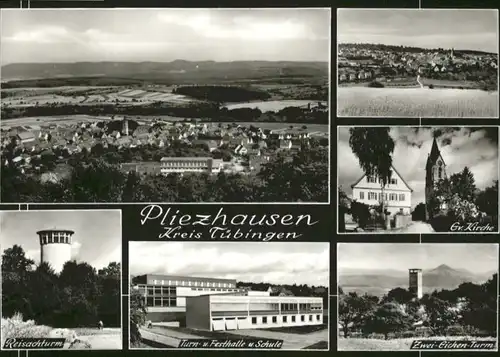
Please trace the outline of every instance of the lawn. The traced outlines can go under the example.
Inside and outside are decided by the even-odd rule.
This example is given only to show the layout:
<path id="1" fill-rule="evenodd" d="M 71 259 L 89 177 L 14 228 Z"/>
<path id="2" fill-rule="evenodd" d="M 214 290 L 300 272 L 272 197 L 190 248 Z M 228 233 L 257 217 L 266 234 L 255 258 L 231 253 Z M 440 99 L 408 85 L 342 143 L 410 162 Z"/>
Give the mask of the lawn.
<path id="1" fill-rule="evenodd" d="M 10 318 L 2 318 L 1 322 L 2 340 L 1 342 L 3 346 L 6 339 L 11 338 L 64 338 L 66 341 L 64 345 L 64 349 L 120 349 L 122 345 L 122 334 L 120 328 L 106 328 L 102 330 L 95 328 L 77 328 L 73 329 L 61 328 L 55 328 L 48 326 L 35 324 L 34 320 L 23 321 L 22 315 L 17 314 Z"/>
<path id="2" fill-rule="evenodd" d="M 489 92 L 477 90 L 411 88 L 377 88 L 355 87 L 343 87 L 338 89 L 338 115 L 347 117 L 354 116 L 380 116 L 403 117 L 449 117 L 493 118 L 498 116 L 498 92 Z"/>
<path id="3" fill-rule="evenodd" d="M 341 351 L 391 351 L 410 350 L 411 345 L 415 338 L 405 338 L 384 340 L 382 339 L 358 338 L 343 338 L 339 337 L 337 349 Z M 476 341 L 487 340 L 491 342 L 492 338 L 479 338 L 468 336 L 435 336 L 431 337 L 420 338 L 424 340 L 470 340 Z"/>
<path id="4" fill-rule="evenodd" d="M 328 341 L 320 341 L 316 343 L 309 346 L 304 347 L 303 349 L 310 350 L 326 350 L 329 348 Z"/>
<path id="5" fill-rule="evenodd" d="M 132 345 L 131 348 L 143 349 L 156 348 L 176 348 L 176 346 L 170 346 L 154 341 L 142 338 L 140 342 L 135 345 Z"/>

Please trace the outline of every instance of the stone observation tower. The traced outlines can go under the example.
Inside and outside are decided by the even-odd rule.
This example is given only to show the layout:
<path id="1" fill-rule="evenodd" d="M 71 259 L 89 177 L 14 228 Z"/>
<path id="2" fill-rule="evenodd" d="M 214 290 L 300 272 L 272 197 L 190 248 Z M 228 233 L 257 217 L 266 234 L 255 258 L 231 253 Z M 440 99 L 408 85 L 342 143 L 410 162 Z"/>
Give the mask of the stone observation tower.
<path id="1" fill-rule="evenodd" d="M 51 229 L 53 230 L 44 230 L 38 231 L 41 249 L 41 263 L 45 262 L 49 264 L 52 268 L 58 274 L 62 271 L 63 267 L 66 262 L 71 260 L 71 253 L 72 237 L 75 231 L 67 230 Z"/>
<path id="2" fill-rule="evenodd" d="M 416 298 L 421 299 L 423 295 L 422 288 L 422 269 L 409 269 L 409 290 Z"/>

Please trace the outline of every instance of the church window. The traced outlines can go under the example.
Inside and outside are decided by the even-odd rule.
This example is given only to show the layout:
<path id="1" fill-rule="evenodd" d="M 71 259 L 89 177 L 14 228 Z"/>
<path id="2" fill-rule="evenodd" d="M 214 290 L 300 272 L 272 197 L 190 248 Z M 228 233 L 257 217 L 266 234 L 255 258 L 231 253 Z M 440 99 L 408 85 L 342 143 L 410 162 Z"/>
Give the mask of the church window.
<path id="1" fill-rule="evenodd" d="M 438 178 L 441 179 L 442 179 L 442 167 L 439 167 L 438 172 Z"/>

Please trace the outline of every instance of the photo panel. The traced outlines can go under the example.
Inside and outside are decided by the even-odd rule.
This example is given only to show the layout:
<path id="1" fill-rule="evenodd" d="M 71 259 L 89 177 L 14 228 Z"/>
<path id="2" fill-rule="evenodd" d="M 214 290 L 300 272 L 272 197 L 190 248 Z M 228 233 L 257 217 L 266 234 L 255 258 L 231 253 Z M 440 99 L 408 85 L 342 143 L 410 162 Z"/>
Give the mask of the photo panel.
<path id="1" fill-rule="evenodd" d="M 122 253 L 121 210 L 100 210 L 96 209 L 78 210 L 0 210 L 0 243 L 2 251 L 2 263 L 1 350 L 49 350 L 53 352 L 61 350 L 122 350 L 122 306 L 121 275 Z"/>
<path id="2" fill-rule="evenodd" d="M 499 119 L 498 72 L 498 9 L 462 9 L 428 8 L 421 4 L 413 8 L 337 8 L 337 117 L 424 118 L 480 118 Z"/>
<path id="3" fill-rule="evenodd" d="M 330 66 L 331 8 L 120 8 L 113 9 L 2 9 L 1 85 L 2 89 L 1 125 L 2 203 L 130 202 L 309 203 L 329 203 Z M 98 179 L 101 185 L 91 185 Z"/>
<path id="4" fill-rule="evenodd" d="M 499 243 L 437 243 L 423 244 L 401 243 L 339 243 L 337 264 L 338 284 L 338 351 L 441 351 L 498 352 L 498 289 Z"/>
<path id="5" fill-rule="evenodd" d="M 329 243 L 283 242 L 266 243 L 244 242 L 144 242 L 129 242 L 130 301 L 130 349 L 202 349 L 275 350 L 329 350 L 329 312 L 330 254 Z"/>
<path id="6" fill-rule="evenodd" d="M 498 155 L 498 126 L 458 126 L 429 126 L 337 126 L 338 222 L 338 232 L 348 234 L 498 234 L 498 178 L 499 174 Z"/>

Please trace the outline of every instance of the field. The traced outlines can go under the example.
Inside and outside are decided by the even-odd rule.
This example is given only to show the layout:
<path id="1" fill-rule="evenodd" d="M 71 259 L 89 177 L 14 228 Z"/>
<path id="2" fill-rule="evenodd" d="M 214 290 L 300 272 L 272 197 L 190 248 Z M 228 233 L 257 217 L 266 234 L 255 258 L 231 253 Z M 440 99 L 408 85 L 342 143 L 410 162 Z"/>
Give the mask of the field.
<path id="1" fill-rule="evenodd" d="M 262 112 L 271 111 L 278 111 L 286 107 L 301 107 L 306 106 L 310 103 L 314 101 L 306 100 L 274 100 L 272 101 L 262 101 L 242 103 L 236 103 L 226 104 L 225 107 L 231 110 L 241 108 L 259 108 Z"/>
<path id="2" fill-rule="evenodd" d="M 382 339 L 356 338 L 347 338 L 339 337 L 338 342 L 337 350 L 342 351 L 393 351 L 410 350 L 410 347 L 415 338 L 405 338 L 384 340 Z M 442 336 L 438 337 L 426 337 L 425 340 L 468 340 L 479 341 L 486 340 L 490 341 L 494 338 L 478 338 L 466 336 L 459 336 L 445 337 Z"/>
<path id="3" fill-rule="evenodd" d="M 147 89 L 124 89 L 124 87 L 118 87 L 112 86 L 106 87 L 84 86 L 80 87 L 62 86 L 64 87 L 42 88 L 30 88 L 2 89 L 8 96 L 2 99 L 2 106 L 17 107 L 43 106 L 57 103 L 61 104 L 88 105 L 121 103 L 120 104 L 142 105 L 157 102 L 163 102 L 175 104 L 184 104 L 190 102 L 197 101 L 195 99 L 172 93 L 172 87 L 162 86 L 162 87 Z"/>
<path id="4" fill-rule="evenodd" d="M 338 91 L 338 116 L 368 116 L 417 117 L 449 117 L 493 118 L 498 116 L 498 103 L 499 99 L 498 92 L 488 92 L 477 90 L 410 88 L 405 89 L 393 88 L 340 87 Z"/>
<path id="5" fill-rule="evenodd" d="M 74 329 L 58 328 L 53 328 L 49 326 L 40 325 L 36 325 L 33 320 L 23 321 L 21 314 L 17 314 L 11 318 L 2 318 L 1 323 L 1 340 L 2 347 L 8 338 L 42 338 L 46 337 L 55 338 L 65 338 L 64 349 L 122 349 L 122 338 L 121 329 L 117 328 L 105 328 L 101 331 L 96 328 L 78 328 Z"/>

